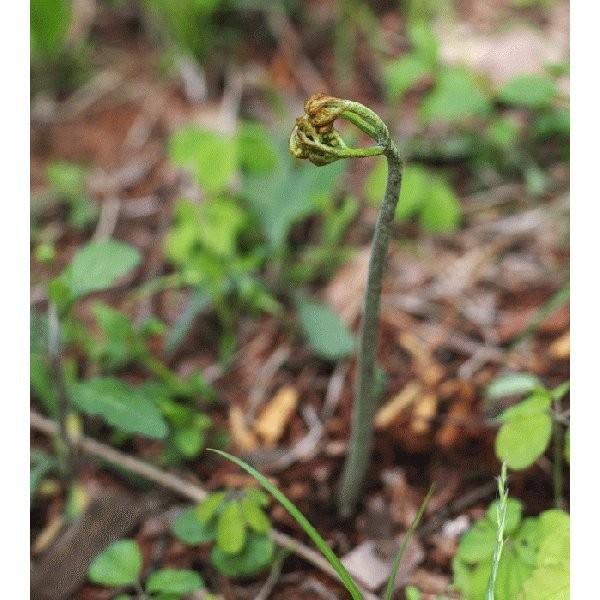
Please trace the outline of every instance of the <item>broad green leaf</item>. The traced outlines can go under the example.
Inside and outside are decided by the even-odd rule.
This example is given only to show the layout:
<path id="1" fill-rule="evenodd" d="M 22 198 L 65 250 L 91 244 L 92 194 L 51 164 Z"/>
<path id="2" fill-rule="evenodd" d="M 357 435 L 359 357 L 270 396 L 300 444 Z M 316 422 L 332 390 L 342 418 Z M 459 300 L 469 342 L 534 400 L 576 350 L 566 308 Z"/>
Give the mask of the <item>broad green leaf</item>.
<path id="1" fill-rule="evenodd" d="M 540 537 L 540 532 L 539 519 L 535 518 L 525 518 L 521 526 L 514 537 L 514 546 L 517 554 L 523 562 L 533 566 L 536 564 L 536 559 L 539 547 Z"/>
<path id="2" fill-rule="evenodd" d="M 74 297 L 80 297 L 89 293 L 109 288 L 115 284 L 120 278 L 126 275 L 140 263 L 141 257 L 139 251 L 133 247 L 116 240 L 101 241 L 89 243 L 77 252 L 62 276 L 63 280 L 69 287 Z"/>
<path id="3" fill-rule="evenodd" d="M 516 418 L 520 418 L 548 412 L 551 404 L 551 396 L 547 390 L 540 388 L 536 388 L 529 397 L 522 401 L 507 409 L 501 414 L 499 418 L 502 422 L 506 422 Z"/>
<path id="4" fill-rule="evenodd" d="M 211 551 L 211 561 L 216 568 L 223 574 L 228 577 L 241 577 L 253 575 L 263 570 L 270 565 L 273 559 L 274 549 L 274 543 L 268 536 L 251 533 L 249 536 L 241 552 L 237 554 L 232 554 L 226 553 L 216 544 Z"/>
<path id="5" fill-rule="evenodd" d="M 265 533 L 272 527 L 269 519 L 260 507 L 254 502 L 246 496 L 240 502 L 241 511 L 245 520 L 249 527 L 258 533 Z"/>
<path id="6" fill-rule="evenodd" d="M 118 541 L 112 544 L 92 561 L 88 573 L 90 581 L 97 584 L 115 587 L 131 585 L 138 581 L 140 576 L 142 565 L 142 557 L 138 544 L 133 540 L 128 539 Z"/>
<path id="7" fill-rule="evenodd" d="M 396 219 L 402 221 L 410 218 L 421 211 L 430 198 L 431 189 L 432 175 L 427 169 L 420 165 L 416 164 L 412 164 L 406 166 L 403 172 L 403 178 L 399 200 L 395 214 Z"/>
<path id="8" fill-rule="evenodd" d="M 437 122 L 451 122 L 460 121 L 473 117 L 484 117 L 488 115 L 492 107 L 490 100 L 471 72 L 461 67 L 448 67 L 440 72 L 436 86 L 432 92 L 425 98 L 421 107 L 421 117 L 426 123 Z"/>
<path id="9" fill-rule="evenodd" d="M 105 377 L 96 377 L 79 383 L 73 384 L 70 389 L 71 397 L 77 408 L 88 414 L 101 416 L 108 423 L 121 431 L 128 433 L 137 433 L 147 437 L 161 439 L 166 437 L 168 431 L 167 426 L 160 411 L 151 399 L 138 390 L 115 378 Z"/>
<path id="10" fill-rule="evenodd" d="M 518 597 L 519 590 L 522 588 L 524 582 L 530 575 L 533 569 L 531 565 L 527 564 L 520 559 L 511 546 L 505 545 L 498 569 L 495 591 L 496 600 L 513 600 Z"/>
<path id="11" fill-rule="evenodd" d="M 500 460 L 505 461 L 508 467 L 515 469 L 524 469 L 533 464 L 545 451 L 550 440 L 552 428 L 552 420 L 549 414 L 538 412 L 514 417 L 509 419 L 505 419 L 496 437 L 496 453 Z"/>
<path id="12" fill-rule="evenodd" d="M 384 73 L 387 94 L 390 99 L 397 102 L 402 99 L 409 90 L 425 76 L 430 73 L 430 67 L 426 60 L 417 54 L 409 54 L 385 64 Z"/>
<path id="13" fill-rule="evenodd" d="M 71 21 L 71 2 L 67 0 L 30 0 L 30 30 L 32 58 L 48 59 L 56 56 L 62 48 Z"/>
<path id="14" fill-rule="evenodd" d="M 212 523 L 205 524 L 199 520 L 196 506 L 185 510 L 177 517 L 173 523 L 172 528 L 173 533 L 178 540 L 187 545 L 193 546 L 205 543 L 214 540 L 216 536 L 216 526 Z"/>
<path id="15" fill-rule="evenodd" d="M 445 233 L 454 231 L 458 226 L 461 219 L 462 213 L 459 201 L 454 191 L 447 182 L 441 179 L 437 179 L 432 182 L 427 199 L 422 208 L 420 216 L 420 223 L 422 227 L 428 231 L 435 233 Z"/>
<path id="16" fill-rule="evenodd" d="M 509 396 L 525 394 L 540 386 L 541 382 L 537 376 L 527 373 L 508 373 L 497 377 L 487 386 L 485 394 L 488 399 L 493 400 Z"/>
<path id="17" fill-rule="evenodd" d="M 227 496 L 227 492 L 215 492 L 210 494 L 207 498 L 200 503 L 196 509 L 197 518 L 204 523 L 208 523 L 215 515 Z"/>
<path id="18" fill-rule="evenodd" d="M 462 536 L 457 553 L 457 557 L 468 563 L 476 563 L 484 560 L 491 559 L 494 552 L 496 537 L 496 528 L 494 524 L 488 520 L 479 521 L 469 530 Z"/>
<path id="19" fill-rule="evenodd" d="M 297 304 L 298 314 L 301 327 L 310 345 L 317 355 L 325 359 L 336 360 L 349 355 L 354 349 L 354 339 L 341 319 L 329 306 L 316 302 L 304 299 L 300 299 Z"/>
<path id="20" fill-rule="evenodd" d="M 508 104 L 530 108 L 542 108 L 550 105 L 557 94 L 557 90 L 556 85 L 552 78 L 542 75 L 522 75 L 514 78 L 505 84 L 500 91 L 498 96 L 501 101 Z"/>
<path id="21" fill-rule="evenodd" d="M 517 528 L 521 522 L 523 505 L 519 500 L 512 498 L 508 498 L 506 505 L 506 515 L 504 531 L 508 535 L 512 534 Z M 490 523 L 496 526 L 497 518 L 497 508 L 500 501 L 498 500 L 492 503 L 488 508 L 486 512 L 486 516 Z"/>
<path id="22" fill-rule="evenodd" d="M 224 552 L 228 554 L 236 554 L 240 552 L 244 546 L 246 539 L 246 527 L 239 502 L 235 501 L 229 501 L 218 517 L 217 526 L 217 546 Z"/>
<path id="23" fill-rule="evenodd" d="M 190 171 L 199 185 L 212 194 L 226 189 L 238 168 L 238 146 L 236 140 L 218 133 L 191 125 L 175 133 L 169 140 L 169 158 L 176 165 Z"/>
<path id="24" fill-rule="evenodd" d="M 267 174 L 257 175 L 248 175 L 245 179 L 242 193 L 247 199 L 254 213 L 261 224 L 264 232 L 272 247 L 280 248 L 284 242 L 291 226 L 303 217 L 316 212 L 319 197 L 331 193 L 345 167 L 345 161 L 338 161 L 330 165 L 317 168 L 293 160 L 286 147 L 279 150 L 277 167 Z"/>
<path id="25" fill-rule="evenodd" d="M 434 67 L 438 59 L 438 44 L 437 39 L 430 22 L 425 19 L 416 19 L 409 22 L 407 29 L 407 34 L 413 48 L 413 52 L 419 56 L 430 67 Z"/>
<path id="26" fill-rule="evenodd" d="M 363 596 L 347 570 L 329 546 L 317 531 L 295 505 L 275 486 L 263 475 L 251 466 L 240 459 L 225 452 L 220 450 L 210 449 L 213 451 L 234 463 L 254 478 L 269 492 L 277 499 L 294 519 L 298 523 L 338 574 L 343 584 L 349 592 L 353 600 L 362 600 Z M 258 539 L 264 539 L 270 541 L 267 537 L 258 536 Z M 249 544 L 247 544 L 246 551 Z"/>
<path id="27" fill-rule="evenodd" d="M 190 594 L 204 587 L 204 583 L 199 574 L 191 570 L 175 569 L 166 568 L 157 571 L 151 574 L 146 583 L 146 591 L 152 594 L 161 593 L 168 594 L 185 595 Z"/>
<path id="28" fill-rule="evenodd" d="M 277 147 L 270 133 L 262 123 L 245 121 L 240 126 L 237 136 L 240 163 L 242 167 L 253 173 L 267 172 L 277 167 Z"/>

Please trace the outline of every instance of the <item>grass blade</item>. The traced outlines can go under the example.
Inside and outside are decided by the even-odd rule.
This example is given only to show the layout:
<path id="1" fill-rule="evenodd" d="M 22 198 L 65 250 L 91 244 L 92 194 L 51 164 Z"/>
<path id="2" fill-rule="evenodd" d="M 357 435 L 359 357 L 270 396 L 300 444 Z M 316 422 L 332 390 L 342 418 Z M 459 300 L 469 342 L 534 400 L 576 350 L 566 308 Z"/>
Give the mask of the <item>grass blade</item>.
<path id="1" fill-rule="evenodd" d="M 434 484 L 432 484 L 415 517 L 410 527 L 403 538 L 400 548 L 394 559 L 391 572 L 387 582 L 385 591 L 383 596 L 383 600 L 392 600 L 394 592 L 396 578 L 403 556 L 414 533 L 419 524 L 422 517 L 428 505 L 434 490 Z"/>
<path id="2" fill-rule="evenodd" d="M 322 537 L 295 505 L 276 487 L 262 474 L 242 460 L 221 450 L 209 449 L 234 463 L 254 478 L 270 493 L 277 499 L 302 528 L 323 555 L 331 565 L 350 594 L 353 600 L 363 600 L 363 596 L 358 587 L 344 566 Z"/>
<path id="3" fill-rule="evenodd" d="M 503 461 L 501 470 L 501 474 L 498 480 L 499 503 L 497 507 L 497 536 L 492 565 L 485 600 L 494 600 L 495 594 L 495 587 L 499 563 L 501 558 L 504 542 L 504 533 L 506 517 L 508 494 L 508 490 L 506 486 L 507 478 L 507 465 Z"/>

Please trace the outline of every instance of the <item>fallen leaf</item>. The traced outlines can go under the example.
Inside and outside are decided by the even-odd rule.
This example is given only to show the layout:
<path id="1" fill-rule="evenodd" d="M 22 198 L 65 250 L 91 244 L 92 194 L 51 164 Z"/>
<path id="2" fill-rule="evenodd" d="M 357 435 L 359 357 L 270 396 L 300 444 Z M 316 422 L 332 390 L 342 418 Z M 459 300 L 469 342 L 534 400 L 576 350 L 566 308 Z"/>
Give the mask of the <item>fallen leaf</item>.
<path id="1" fill-rule="evenodd" d="M 437 408 L 437 396 L 433 393 L 427 393 L 416 402 L 413 411 L 410 427 L 413 433 L 420 434 L 426 433 L 430 430 L 432 418 L 435 416 Z"/>
<path id="2" fill-rule="evenodd" d="M 412 404 L 415 399 L 422 389 L 421 384 L 414 380 L 406 385 L 403 390 L 394 396 L 384 405 L 380 408 L 375 417 L 374 422 L 376 429 L 384 429 L 394 422 L 403 411 Z"/>
<path id="3" fill-rule="evenodd" d="M 232 439 L 236 446 L 242 451 L 247 452 L 255 450 L 258 446 L 258 441 L 252 431 L 247 428 L 241 408 L 237 404 L 232 404 L 229 413 L 229 423 Z"/>
<path id="4" fill-rule="evenodd" d="M 271 446 L 275 445 L 279 440 L 296 409 L 298 400 L 298 394 L 295 388 L 288 386 L 283 386 L 267 404 L 263 409 L 254 423 L 253 429 L 264 441 L 266 445 Z"/>
<path id="5" fill-rule="evenodd" d="M 570 357 L 570 332 L 568 332 L 553 342 L 549 347 L 549 353 L 552 358 L 559 359 L 564 359 Z"/>

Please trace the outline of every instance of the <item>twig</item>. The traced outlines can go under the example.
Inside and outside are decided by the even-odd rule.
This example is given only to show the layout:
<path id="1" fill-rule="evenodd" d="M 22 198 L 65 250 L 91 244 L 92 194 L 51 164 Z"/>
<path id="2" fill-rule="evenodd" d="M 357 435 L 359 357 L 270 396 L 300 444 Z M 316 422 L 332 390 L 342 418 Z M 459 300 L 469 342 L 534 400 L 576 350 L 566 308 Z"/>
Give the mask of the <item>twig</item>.
<path id="1" fill-rule="evenodd" d="M 51 301 L 48 312 L 48 350 L 51 361 L 52 374 L 55 384 L 57 403 L 57 416 L 59 425 L 56 429 L 59 441 L 59 451 L 61 470 L 64 481 L 67 486 L 72 482 L 74 474 L 74 455 L 72 441 L 68 433 L 67 422 L 69 411 L 69 401 L 65 387 L 60 342 L 60 325 L 57 307 Z"/>
<path id="2" fill-rule="evenodd" d="M 168 473 L 141 460 L 118 451 L 89 437 L 82 436 L 74 441 L 74 445 L 81 451 L 89 455 L 100 459 L 140 476 L 161 486 L 193 502 L 199 502 L 207 498 L 208 492 L 196 484 L 184 480 L 176 475 Z M 287 549 L 308 562 L 323 572 L 338 580 L 338 575 L 321 554 L 286 534 L 273 528 L 269 534 L 272 540 L 281 547 Z M 56 435 L 58 431 L 57 423 L 32 410 L 30 414 L 30 425 L 33 430 L 51 436 Z M 366 591 L 364 597 L 369 597 Z"/>
<path id="3" fill-rule="evenodd" d="M 270 573 L 267 579 L 257 595 L 256 594 L 255 600 L 267 600 L 277 584 L 281 575 L 283 565 L 288 553 L 285 549 L 281 549 L 277 554 L 272 564 Z"/>
<path id="4" fill-rule="evenodd" d="M 102 204 L 100 215 L 93 237 L 93 241 L 101 241 L 109 239 L 113 234 L 117 224 L 121 207 L 121 200 L 115 195 L 107 196 Z"/>

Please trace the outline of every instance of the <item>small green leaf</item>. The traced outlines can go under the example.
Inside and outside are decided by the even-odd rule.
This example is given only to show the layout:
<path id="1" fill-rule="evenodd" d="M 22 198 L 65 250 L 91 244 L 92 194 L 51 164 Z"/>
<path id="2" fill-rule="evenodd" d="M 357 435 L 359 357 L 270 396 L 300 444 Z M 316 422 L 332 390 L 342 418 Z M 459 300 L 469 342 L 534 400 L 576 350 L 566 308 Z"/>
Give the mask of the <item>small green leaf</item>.
<path id="1" fill-rule="evenodd" d="M 82 411 L 88 414 L 99 415 L 107 422 L 121 431 L 128 433 L 138 433 L 147 437 L 164 439 L 169 431 L 160 411 L 151 399 L 139 391 L 118 379 L 109 377 L 97 377 L 72 385 L 69 390 L 74 404 Z"/>
<path id="2" fill-rule="evenodd" d="M 397 102 L 417 83 L 425 76 L 430 73 L 430 67 L 427 62 L 421 56 L 414 54 L 410 54 L 389 62 L 385 67 L 384 72 L 387 95 L 392 100 Z"/>
<path id="3" fill-rule="evenodd" d="M 347 356 L 353 352 L 355 344 L 354 339 L 341 319 L 329 306 L 316 302 L 304 299 L 300 299 L 297 304 L 298 313 L 301 327 L 310 345 L 317 355 L 325 359 L 336 360 Z"/>
<path id="4" fill-rule="evenodd" d="M 193 546 L 205 543 L 214 540 L 216 536 L 216 526 L 212 523 L 204 523 L 199 520 L 197 513 L 197 507 L 192 507 L 183 511 L 174 521 L 172 527 L 172 532 L 178 540 L 187 545 Z"/>
<path id="5" fill-rule="evenodd" d="M 470 530 L 465 533 L 461 539 L 457 555 L 460 559 L 468 563 L 476 563 L 484 560 L 491 559 L 494 552 L 496 537 L 496 528 L 494 524 L 487 520 L 480 520 Z"/>
<path id="6" fill-rule="evenodd" d="M 271 524 L 269 519 L 259 506 L 248 497 L 246 495 L 240 502 L 241 511 L 248 526 L 258 533 L 265 533 L 270 529 Z"/>
<path id="7" fill-rule="evenodd" d="M 541 382 L 537 376 L 527 373 L 509 373 L 497 377 L 488 385 L 485 392 L 487 399 L 494 400 L 509 396 L 520 395 L 530 392 L 537 387 L 541 386 Z"/>
<path id="8" fill-rule="evenodd" d="M 405 599 L 408 600 L 421 600 L 422 596 L 420 592 L 417 587 L 411 586 L 407 586 L 405 592 Z"/>
<path id="9" fill-rule="evenodd" d="M 421 109 L 421 117 L 426 123 L 437 122 L 451 122 L 460 121 L 473 117 L 484 117 L 488 115 L 492 107 L 490 100 L 471 72 L 461 67 L 448 67 L 440 72 L 435 89 L 424 99 Z"/>
<path id="10" fill-rule="evenodd" d="M 141 257 L 137 249 L 116 240 L 106 240 L 97 242 L 91 242 L 77 252 L 62 276 L 75 297 L 80 297 L 92 292 L 106 289 L 114 285 L 119 279 L 127 274 L 139 264 Z"/>
<path id="11" fill-rule="evenodd" d="M 174 569 L 167 568 L 156 571 L 148 578 L 146 585 L 146 591 L 152 594 L 158 593 L 184 595 L 190 594 L 204 587 L 204 583 L 199 574 L 192 570 Z"/>
<path id="12" fill-rule="evenodd" d="M 204 432 L 193 425 L 176 429 L 173 435 L 173 441 L 178 451 L 186 458 L 194 458 L 200 453 L 204 446 L 205 442 L 205 437 Z"/>
<path id="13" fill-rule="evenodd" d="M 547 411 L 550 401 L 546 396 L 536 395 L 514 407 L 510 408 L 501 415 L 502 424 L 496 439 L 496 453 L 500 460 L 505 461 L 511 469 L 523 469 L 528 467 L 544 453 L 550 440 L 552 428 L 552 420 Z"/>
<path id="14" fill-rule="evenodd" d="M 239 146 L 239 158 L 241 166 L 251 172 L 256 173 L 267 172 L 275 168 L 278 160 L 277 155 L 277 149 L 272 136 L 265 126 L 258 122 L 254 122 L 244 121 L 238 130 L 237 139 Z"/>
<path id="15" fill-rule="evenodd" d="M 508 535 L 512 534 L 520 524 L 522 516 L 522 504 L 519 500 L 512 498 L 508 498 L 506 504 L 506 512 L 504 532 Z M 486 514 L 487 519 L 495 526 L 497 521 L 497 508 L 500 502 L 499 500 L 495 500 L 487 509 Z"/>
<path id="16" fill-rule="evenodd" d="M 422 227 L 428 231 L 435 233 L 445 233 L 454 231 L 458 226 L 460 222 L 462 213 L 459 201 L 454 191 L 448 183 L 441 179 L 437 179 L 432 182 L 428 196 L 423 206 L 420 217 L 420 223 Z"/>
<path id="17" fill-rule="evenodd" d="M 236 554 L 240 552 L 244 546 L 246 539 L 246 527 L 239 502 L 230 500 L 219 515 L 217 523 L 217 546 L 224 552 L 228 554 Z"/>
<path id="18" fill-rule="evenodd" d="M 223 574 L 228 577 L 240 577 L 253 575 L 265 569 L 273 561 L 274 548 L 274 544 L 272 540 L 266 536 L 255 534 L 250 534 L 241 552 L 237 554 L 232 554 L 224 552 L 218 545 L 214 546 L 211 552 L 211 560 L 214 566 Z"/>
<path id="19" fill-rule="evenodd" d="M 430 22 L 426 19 L 416 19 L 410 21 L 407 28 L 407 34 L 413 49 L 414 53 L 418 55 L 430 67 L 434 67 L 438 60 L 438 40 Z"/>
<path id="20" fill-rule="evenodd" d="M 138 544 L 133 540 L 127 539 L 118 541 L 112 544 L 103 552 L 96 557 L 91 564 L 88 572 L 90 580 L 94 583 L 113 587 L 117 587 L 131 585 L 137 582 L 140 576 L 142 565 L 142 557 Z"/>
<path id="21" fill-rule="evenodd" d="M 542 75 L 522 75 L 514 78 L 503 86 L 498 95 L 499 98 L 503 103 L 530 108 L 542 108 L 550 105 L 557 94 L 556 84 L 550 77 Z"/>
<path id="22" fill-rule="evenodd" d="M 499 418 L 502 422 L 506 422 L 515 418 L 519 418 L 548 412 L 551 404 L 551 397 L 547 390 L 538 387 L 529 397 L 522 401 L 507 409 L 501 414 Z"/>
<path id="23" fill-rule="evenodd" d="M 215 492 L 210 494 L 205 500 L 200 503 L 196 509 L 196 513 L 199 520 L 204 523 L 208 523 L 213 518 L 217 511 L 221 506 L 227 496 L 227 492 Z"/>
<path id="24" fill-rule="evenodd" d="M 62 48 L 71 21 L 71 3 L 66 0 L 31 0 L 30 7 L 30 30 L 32 57 L 47 59 L 56 56 Z"/>
<path id="25" fill-rule="evenodd" d="M 169 157 L 175 165 L 190 170 L 199 185 L 212 194 L 224 190 L 227 186 L 238 168 L 238 148 L 235 140 L 223 135 L 192 125 L 177 132 L 169 139 Z"/>

